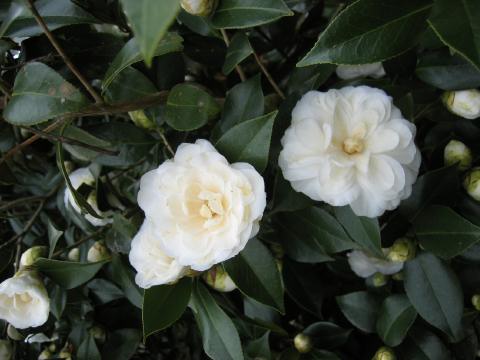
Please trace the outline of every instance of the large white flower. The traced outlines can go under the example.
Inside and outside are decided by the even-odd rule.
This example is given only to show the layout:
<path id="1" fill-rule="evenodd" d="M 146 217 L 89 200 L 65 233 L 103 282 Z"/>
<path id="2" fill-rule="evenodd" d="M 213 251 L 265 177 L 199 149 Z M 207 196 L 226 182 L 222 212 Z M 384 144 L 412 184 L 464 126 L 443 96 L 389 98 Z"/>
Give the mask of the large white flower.
<path id="1" fill-rule="evenodd" d="M 190 267 L 194 270 L 203 271 L 238 254 L 245 246 L 248 240 L 257 234 L 260 220 L 266 205 L 266 196 L 263 179 L 253 167 L 246 163 L 236 163 L 231 165 L 207 140 L 199 140 L 194 144 L 181 143 L 173 160 L 165 161 L 160 167 L 145 174 L 141 179 L 138 203 L 145 213 L 146 218 L 152 225 L 153 233 L 163 251 L 182 265 Z"/>
<path id="2" fill-rule="evenodd" d="M 397 273 L 403 269 L 404 262 L 398 261 L 392 261 L 385 259 L 381 259 L 370 255 L 360 250 L 354 250 L 347 254 L 349 264 L 353 272 L 360 277 L 366 278 L 377 273 L 381 273 L 385 275 L 391 275 Z M 387 254 L 389 249 L 383 249 L 384 253 Z"/>
<path id="3" fill-rule="evenodd" d="M 298 102 L 292 113 L 292 123 L 281 140 L 283 147 L 278 161 L 285 178 L 290 181 L 294 189 L 305 194 L 314 200 L 323 201 L 335 206 L 343 206 L 349 204 L 356 215 L 372 217 L 380 216 L 384 211 L 396 208 L 400 202 L 411 194 L 412 185 L 416 180 L 421 159 L 420 154 L 414 143 L 416 129 L 414 125 L 403 118 L 400 110 L 393 105 L 392 99 L 381 90 L 364 86 L 343 88 L 326 92 L 310 91 Z"/>
<path id="4" fill-rule="evenodd" d="M 71 173 L 69 177 L 73 187 L 77 190 L 84 184 L 92 186 L 96 185 L 95 184 L 95 179 L 91 171 L 87 168 L 79 168 Z M 77 213 L 81 214 L 81 209 L 75 200 L 72 193 L 68 187 L 65 189 L 64 200 L 65 206 L 71 205 L 71 206 Z M 95 226 L 103 226 L 107 224 L 112 222 L 112 220 L 107 218 L 101 219 L 95 217 L 89 214 L 83 214 L 86 220 Z M 103 216 L 102 212 L 98 209 L 97 200 L 95 192 L 92 192 L 87 198 L 87 202 L 98 215 Z"/>
<path id="5" fill-rule="evenodd" d="M 184 275 L 187 269 L 181 265 L 174 259 L 166 255 L 161 248 L 159 239 L 155 237 L 152 231 L 152 224 L 146 220 L 132 241 L 129 257 L 130 262 L 137 272 L 135 280 L 138 285 L 143 288 L 149 288 L 153 286 L 165 284 L 173 282 L 177 280 Z"/>
<path id="6" fill-rule="evenodd" d="M 50 303 L 47 292 L 43 283 L 33 272 L 21 271 L 11 278 L 7 279 L 0 284 L 0 318 L 6 321 L 18 329 L 41 326 L 48 320 Z"/>
<path id="7" fill-rule="evenodd" d="M 378 63 L 355 65 L 339 65 L 336 69 L 336 73 L 338 77 L 342 79 L 347 80 L 353 79 L 361 77 L 371 77 L 377 79 L 386 75 L 385 71 L 381 62 L 376 62 Z"/>

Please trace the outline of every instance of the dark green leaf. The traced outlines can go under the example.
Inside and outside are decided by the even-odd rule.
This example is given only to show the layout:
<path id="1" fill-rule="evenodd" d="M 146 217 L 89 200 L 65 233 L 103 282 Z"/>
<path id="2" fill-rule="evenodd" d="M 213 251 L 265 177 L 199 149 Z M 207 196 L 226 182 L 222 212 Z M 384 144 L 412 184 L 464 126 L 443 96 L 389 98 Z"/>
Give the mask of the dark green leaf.
<path id="1" fill-rule="evenodd" d="M 273 206 L 272 213 L 297 211 L 309 207 L 313 204 L 313 200 L 312 200 L 305 195 L 301 193 L 295 191 L 291 186 L 290 182 L 286 181 L 282 176 L 281 172 L 278 172 L 276 178 L 274 190 L 273 201 L 274 205 Z"/>
<path id="2" fill-rule="evenodd" d="M 446 346 L 442 342 L 434 333 L 420 327 L 413 326 L 409 332 L 408 336 L 402 345 L 401 352 L 403 358 L 410 360 L 449 360 L 452 358 L 450 353 Z"/>
<path id="3" fill-rule="evenodd" d="M 227 75 L 234 70 L 236 66 L 253 53 L 253 48 L 252 48 L 247 36 L 242 32 L 237 32 L 232 38 L 226 54 L 225 62 L 222 69 L 223 73 Z"/>
<path id="4" fill-rule="evenodd" d="M 49 218 L 47 218 L 47 227 L 49 242 L 49 252 L 48 257 L 51 258 L 55 249 L 57 243 L 59 239 L 63 234 L 63 231 L 61 231 L 55 227 L 55 226 Z"/>
<path id="5" fill-rule="evenodd" d="M 113 222 L 111 230 L 107 233 L 106 242 L 107 246 L 113 251 L 120 253 L 128 254 L 130 252 L 131 242 L 136 233 L 138 229 L 132 222 L 133 221 L 127 219 L 122 215 L 116 212 L 113 217 Z"/>
<path id="6" fill-rule="evenodd" d="M 141 332 L 136 329 L 122 329 L 112 332 L 109 336 L 107 342 L 102 350 L 102 360 L 130 360 L 134 356 L 141 341 Z"/>
<path id="7" fill-rule="evenodd" d="M 283 289 L 280 275 L 278 271 L 276 263 L 269 251 L 261 242 L 254 238 L 249 240 L 245 248 L 240 254 L 229 260 L 223 263 L 225 269 L 237 286 L 242 292 L 263 304 L 271 306 L 281 312 L 284 312 L 283 293 Z"/>
<path id="8" fill-rule="evenodd" d="M 143 326 L 143 335 L 145 340 L 151 335 L 170 326 L 181 317 L 188 305 L 192 289 L 192 278 L 184 278 L 174 285 L 168 285 L 156 286 L 145 290 L 144 294 L 142 310 Z"/>
<path id="9" fill-rule="evenodd" d="M 298 93 L 303 94 L 311 90 L 315 90 L 319 88 L 331 75 L 335 70 L 335 65 L 329 64 L 322 64 L 318 65 L 300 68 L 294 68 L 288 80 L 288 90 L 289 94 L 297 92 Z"/>
<path id="10" fill-rule="evenodd" d="M 101 356 L 92 334 L 88 333 L 84 340 L 83 341 L 80 345 L 77 351 L 77 357 L 75 357 L 79 360 L 101 360 Z"/>
<path id="11" fill-rule="evenodd" d="M 245 347 L 245 353 L 253 359 L 261 359 L 270 360 L 272 357 L 270 349 L 269 340 L 270 331 L 266 331 L 264 335 L 248 343 Z"/>
<path id="12" fill-rule="evenodd" d="M 91 290 L 102 304 L 124 297 L 124 293 L 117 286 L 110 282 L 106 280 L 102 279 L 94 279 L 88 283 L 86 287 Z"/>
<path id="13" fill-rule="evenodd" d="M 313 349 L 312 351 L 306 354 L 301 357 L 302 360 L 340 360 L 340 356 L 339 358 L 335 353 L 324 350 Z M 291 358 L 288 359 L 291 360 Z"/>
<path id="14" fill-rule="evenodd" d="M 346 343 L 349 337 L 352 330 L 350 329 L 345 329 L 333 323 L 329 322 L 318 322 L 309 326 L 303 330 L 303 333 L 311 337 L 316 347 L 328 349 L 332 349 L 337 347 Z"/>
<path id="15" fill-rule="evenodd" d="M 431 0 L 357 0 L 340 13 L 321 34 L 313 49 L 299 62 L 297 66 L 305 66 L 323 63 L 348 64 L 361 64 L 377 62 L 393 57 L 405 51 L 415 45 L 426 26 L 426 20 L 432 5 Z"/>
<path id="16" fill-rule="evenodd" d="M 54 315 L 57 320 L 61 320 L 61 317 L 66 305 L 67 301 L 67 294 L 66 290 L 61 287 L 57 285 L 55 285 L 52 290 L 51 294 L 49 295 L 50 299 L 50 312 Z"/>
<path id="17" fill-rule="evenodd" d="M 361 330 L 370 333 L 376 332 L 376 321 L 381 303 L 381 299 L 375 295 L 365 291 L 361 291 L 340 296 L 336 298 L 336 300 L 342 312 L 349 321 L 355 326 Z"/>
<path id="18" fill-rule="evenodd" d="M 148 95 L 151 95 L 157 92 L 156 88 L 150 80 L 140 71 L 132 67 L 127 67 L 116 76 L 109 84 L 109 86 L 104 89 L 105 98 L 111 103 L 120 102 L 126 102 L 143 98 Z"/>
<path id="19" fill-rule="evenodd" d="M 111 275 L 113 279 L 120 287 L 122 289 L 125 296 L 132 304 L 139 308 L 142 308 L 143 296 L 142 292 L 136 284 L 134 280 L 134 274 L 130 267 L 127 266 L 121 257 L 117 255 L 113 255 L 112 260 Z"/>

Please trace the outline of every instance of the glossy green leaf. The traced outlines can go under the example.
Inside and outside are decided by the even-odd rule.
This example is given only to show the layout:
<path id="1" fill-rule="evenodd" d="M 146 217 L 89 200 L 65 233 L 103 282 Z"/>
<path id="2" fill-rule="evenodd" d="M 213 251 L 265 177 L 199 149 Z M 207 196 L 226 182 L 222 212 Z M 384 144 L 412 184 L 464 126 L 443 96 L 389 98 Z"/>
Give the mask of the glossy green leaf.
<path id="1" fill-rule="evenodd" d="M 142 292 L 136 284 L 134 279 L 135 275 L 131 269 L 122 258 L 118 255 L 113 255 L 112 257 L 111 270 L 110 274 L 113 279 L 120 287 L 122 289 L 125 296 L 132 304 L 139 308 L 142 308 L 143 296 Z"/>
<path id="2" fill-rule="evenodd" d="M 477 19 L 480 17 L 480 4 L 475 0 L 464 0 L 460 1 L 450 0 L 436 0 L 432 14 L 428 21 L 430 25 L 438 36 L 445 44 L 464 57 L 480 70 L 480 24 Z"/>
<path id="3" fill-rule="evenodd" d="M 287 83 L 288 93 L 291 94 L 296 92 L 302 95 L 311 90 L 317 90 L 321 85 L 327 81 L 330 76 L 334 73 L 336 66 L 331 64 L 320 64 L 312 66 L 297 68 L 293 69 L 291 73 Z"/>
<path id="4" fill-rule="evenodd" d="M 56 228 L 56 227 L 53 223 L 49 218 L 46 218 L 47 222 L 47 230 L 49 242 L 49 252 L 48 257 L 51 258 L 55 249 L 57 243 L 60 238 L 63 234 L 63 231 L 60 230 Z"/>
<path id="5" fill-rule="evenodd" d="M 254 238 L 249 240 L 245 248 L 235 257 L 223 263 L 225 269 L 239 289 L 245 294 L 249 296 L 263 304 L 271 306 L 281 312 L 284 312 L 283 292 L 283 288 L 280 275 L 275 260 L 268 249 L 259 241 Z"/>
<path id="6" fill-rule="evenodd" d="M 66 137 L 91 145 L 110 150 L 112 150 L 110 143 L 94 136 L 88 132 L 78 127 L 70 125 L 64 129 L 62 133 L 62 129 L 52 131 L 53 134 L 59 134 L 61 133 Z M 65 143 L 62 144 L 65 150 L 76 159 L 87 162 L 89 162 L 95 159 L 99 156 L 99 152 L 94 150 L 88 149 L 84 147 Z"/>
<path id="7" fill-rule="evenodd" d="M 180 0 L 120 0 L 120 2 L 133 30 L 139 49 L 147 65 L 150 65 L 160 42 L 165 35 L 168 29 L 175 19 L 180 9 Z"/>
<path id="8" fill-rule="evenodd" d="M 199 282 L 194 283 L 194 290 L 190 305 L 192 309 L 202 336 L 204 350 L 207 355 L 215 360 L 243 360 L 244 358 L 239 335 L 232 321 L 217 304 L 212 296 L 206 288 Z"/>
<path id="9" fill-rule="evenodd" d="M 345 317 L 356 327 L 361 330 L 368 333 L 372 333 L 376 331 L 376 323 L 381 303 L 381 299 L 377 296 L 371 293 L 364 291 L 360 291 L 336 297 L 337 303 Z"/>
<path id="10" fill-rule="evenodd" d="M 266 115 L 240 123 L 227 131 L 218 141 L 214 146 L 232 162 L 247 162 L 254 166 L 259 172 L 263 172 L 267 165 L 270 147 L 271 136 L 274 122 L 277 113 L 276 111 Z"/>
<path id="11" fill-rule="evenodd" d="M 449 259 L 462 253 L 470 247 L 480 241 L 480 228 L 462 217 L 448 207 L 440 206 L 431 206 L 421 213 L 414 222 L 416 236 L 420 240 L 420 244 L 425 250 L 429 251 L 442 258 Z"/>
<path id="12" fill-rule="evenodd" d="M 105 90 L 115 78 L 117 76 L 126 68 L 142 60 L 142 56 L 139 49 L 136 38 L 131 38 L 125 45 L 113 60 L 108 69 L 103 80 L 102 87 Z M 160 41 L 154 51 L 153 57 L 163 55 L 172 52 L 182 51 L 183 47 L 182 43 L 184 38 L 175 33 L 167 33 Z"/>
<path id="13" fill-rule="evenodd" d="M 341 360 L 341 358 L 334 353 L 329 351 L 323 350 L 313 349 L 312 351 L 306 354 L 301 357 L 302 360 Z M 288 360 L 292 360 L 292 358 L 288 358 Z"/>
<path id="14" fill-rule="evenodd" d="M 401 350 L 402 358 L 410 360 L 448 360 L 452 359 L 452 356 L 447 348 L 435 334 L 421 327 L 413 326 L 410 330 L 408 336 L 402 345 Z"/>
<path id="15" fill-rule="evenodd" d="M 217 28 L 246 28 L 260 25 L 275 21 L 282 17 L 294 15 L 293 13 L 285 4 L 282 0 L 222 0 L 215 12 L 212 22 L 213 26 Z"/>
<path id="16" fill-rule="evenodd" d="M 143 327 L 143 335 L 145 340 L 151 335 L 170 326 L 181 317 L 188 305 L 192 289 L 192 278 L 184 278 L 175 284 L 169 285 L 155 286 L 144 291 L 142 311 Z"/>
<path id="17" fill-rule="evenodd" d="M 439 259 L 432 254 L 425 252 L 420 254 L 414 259 L 406 263 L 404 269 L 404 282 L 407 295 L 410 301 L 420 316 L 433 326 L 441 330 L 450 336 L 458 339 L 461 334 L 462 330 L 461 324 L 463 311 L 463 293 L 459 282 L 455 274 L 445 262 Z"/>
<path id="18" fill-rule="evenodd" d="M 136 233 L 137 233 L 138 229 L 132 222 L 132 221 L 126 218 L 122 215 L 116 212 L 113 216 L 113 221 L 111 230 L 107 234 L 105 241 L 108 247 L 115 252 L 120 253 L 129 254 L 131 246 L 131 242 Z"/>
<path id="19" fill-rule="evenodd" d="M 132 67 L 127 67 L 120 72 L 109 84 L 104 90 L 105 97 L 110 103 L 121 102 L 126 102 L 143 98 L 146 96 L 151 95 L 157 92 L 156 88 L 150 80 L 140 71 Z"/>
<path id="20" fill-rule="evenodd" d="M 61 320 L 62 314 L 66 306 L 67 300 L 67 294 L 66 290 L 58 285 L 55 285 L 49 295 L 50 301 L 50 312 L 54 315 L 57 320 Z"/>
<path id="21" fill-rule="evenodd" d="M 330 322 L 323 321 L 321 322 L 317 322 L 310 325 L 302 331 L 306 335 L 310 336 L 317 348 L 333 349 L 337 347 L 346 343 L 352 331 L 351 329 L 345 329 L 335 324 Z"/>
<path id="22" fill-rule="evenodd" d="M 279 172 L 276 177 L 275 182 L 273 197 L 273 206 L 272 213 L 283 212 L 291 212 L 300 210 L 309 207 L 313 204 L 313 200 L 312 200 L 305 195 L 294 190 L 289 182 L 283 178 L 282 174 Z"/>
<path id="23" fill-rule="evenodd" d="M 227 75 L 235 69 L 235 67 L 253 53 L 253 49 L 246 34 L 242 32 L 237 32 L 232 38 L 226 54 L 225 61 L 222 70 L 225 75 Z"/>
<path id="24" fill-rule="evenodd" d="M 40 258 L 35 262 L 34 267 L 55 282 L 64 288 L 71 289 L 79 286 L 87 282 L 94 277 L 106 262 L 105 261 L 92 263 L 84 263 L 64 261 Z"/>
<path id="25" fill-rule="evenodd" d="M 170 92 L 167 101 L 165 112 L 166 120 L 169 125 L 176 130 L 181 131 L 189 131 L 197 129 L 205 125 L 207 121 L 215 118 L 218 114 L 220 110 L 219 106 L 211 95 L 197 85 L 183 83 L 175 86 Z"/>
<path id="26" fill-rule="evenodd" d="M 412 325 L 416 318 L 417 313 L 406 296 L 398 294 L 396 295 L 392 295 L 385 299 L 380 309 L 376 326 L 377 332 L 385 344 L 394 347 L 399 345 L 404 339 L 409 329 Z"/>
<path id="27" fill-rule="evenodd" d="M 6 120 L 15 125 L 20 125 L 27 126 L 37 124 L 59 116 L 78 111 L 89 105 L 89 102 L 83 94 L 71 84 L 63 79 L 58 73 L 46 65 L 36 62 L 31 62 L 24 66 L 18 74 L 15 80 L 12 97 L 3 113 Z"/>
<path id="28" fill-rule="evenodd" d="M 124 297 L 123 291 L 118 288 L 115 284 L 104 279 L 99 278 L 91 280 L 86 287 L 95 295 L 94 297 L 98 299 L 101 304 L 104 304 L 117 299 Z"/>
<path id="29" fill-rule="evenodd" d="M 381 247 L 381 240 L 378 220 L 355 215 L 349 206 L 342 207 L 335 207 L 334 209 L 336 217 L 346 230 L 350 237 L 365 250 L 381 258 L 384 256 Z"/>
<path id="30" fill-rule="evenodd" d="M 348 64 L 361 64 L 377 62 L 393 57 L 405 51 L 415 45 L 426 26 L 426 19 L 432 6 L 431 0 L 357 0 L 342 11 L 321 34 L 317 42 L 310 52 L 296 65 L 305 66 L 323 63 Z"/>
<path id="31" fill-rule="evenodd" d="M 77 351 L 77 357 L 75 357 L 79 360 L 101 360 L 101 356 L 92 333 L 88 333 L 83 341 L 80 345 Z"/>
<path id="32" fill-rule="evenodd" d="M 246 355 L 254 359 L 258 359 L 259 358 L 268 360 L 272 358 L 272 356 L 269 343 L 269 339 L 270 331 L 266 331 L 264 335 L 250 342 L 244 347 Z"/>

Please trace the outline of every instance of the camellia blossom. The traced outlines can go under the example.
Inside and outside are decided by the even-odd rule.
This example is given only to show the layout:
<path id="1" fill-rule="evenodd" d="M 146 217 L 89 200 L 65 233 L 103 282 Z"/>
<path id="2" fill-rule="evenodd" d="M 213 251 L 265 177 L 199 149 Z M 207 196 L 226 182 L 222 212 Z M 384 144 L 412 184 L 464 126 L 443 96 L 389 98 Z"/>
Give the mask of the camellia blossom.
<path id="1" fill-rule="evenodd" d="M 181 0 L 181 7 L 187 12 L 193 15 L 202 16 L 208 16 L 212 12 L 216 5 L 217 0 Z"/>
<path id="2" fill-rule="evenodd" d="M 159 266 L 156 274 L 154 268 L 150 270 L 148 283 L 164 283 L 168 282 L 161 268 L 166 266 L 167 258 L 179 265 L 198 271 L 203 271 L 238 254 L 245 246 L 250 238 L 257 234 L 266 203 L 266 196 L 263 179 L 253 167 L 246 163 L 230 164 L 207 140 L 199 140 L 194 144 L 181 144 L 172 160 L 167 160 L 157 168 L 145 174 L 141 179 L 138 200 L 139 206 L 145 211 L 146 221 L 133 243 L 129 260 L 139 273 L 147 271 L 141 266 L 152 267 Z M 160 260 L 162 264 L 155 265 L 155 253 L 166 255 Z M 140 280 L 142 275 L 138 275 L 139 286 L 144 286 L 145 282 Z M 151 255 L 152 260 L 146 260 Z M 168 281 L 174 276 L 168 276 Z M 143 234 L 148 231 L 148 235 Z"/>
<path id="3" fill-rule="evenodd" d="M 403 118 L 400 110 L 393 105 L 391 97 L 381 90 L 365 86 L 358 86 L 325 92 L 311 91 L 304 95 L 293 110 L 291 126 L 287 129 L 281 141 L 283 148 L 279 157 L 279 164 L 285 177 L 296 191 L 304 193 L 314 200 L 326 202 L 334 206 L 350 205 L 355 214 L 362 216 L 375 217 L 396 208 L 402 200 L 410 196 L 413 184 L 417 177 L 421 160 L 420 153 L 414 143 L 416 128 L 413 124 Z"/>
<path id="4" fill-rule="evenodd" d="M 400 261 L 392 261 L 375 257 L 370 255 L 363 251 L 359 250 L 354 250 L 347 254 L 349 264 L 353 272 L 360 277 L 367 278 L 375 274 L 376 273 L 380 273 L 386 275 L 392 275 L 399 272 L 403 269 L 404 262 Z M 383 251 L 386 255 L 388 253 L 388 249 L 383 249 Z"/>
<path id="5" fill-rule="evenodd" d="M 87 168 L 79 168 L 71 173 L 69 176 L 72 185 L 76 190 L 80 188 L 83 184 L 94 186 L 95 184 L 95 179 L 91 171 Z M 65 189 L 64 200 L 66 208 L 69 204 L 76 212 L 80 214 L 82 213 L 81 209 L 75 200 L 72 193 L 68 187 Z M 95 226 L 103 226 L 112 222 L 112 219 L 100 219 L 95 217 L 90 214 L 83 214 L 86 220 Z M 96 195 L 94 191 L 86 199 L 87 202 L 98 215 L 102 216 L 102 212 L 98 208 Z"/>
<path id="6" fill-rule="evenodd" d="M 377 63 L 357 65 L 339 65 L 336 69 L 336 73 L 338 77 L 345 80 L 349 80 L 361 77 L 371 77 L 377 79 L 386 75 L 385 71 L 381 62 L 377 62 Z"/>
<path id="7" fill-rule="evenodd" d="M 480 91 L 476 89 L 469 89 L 471 90 L 451 91 L 445 92 L 442 98 L 443 101 L 448 110 L 454 114 L 463 118 L 472 120 L 480 117 Z"/>
<path id="8" fill-rule="evenodd" d="M 43 282 L 33 273 L 29 271 L 19 271 L 14 277 L 7 279 L 0 284 L 0 318 L 6 321 L 18 329 L 24 329 L 30 327 L 35 327 L 43 325 L 48 319 L 50 306 L 49 298 Z"/>

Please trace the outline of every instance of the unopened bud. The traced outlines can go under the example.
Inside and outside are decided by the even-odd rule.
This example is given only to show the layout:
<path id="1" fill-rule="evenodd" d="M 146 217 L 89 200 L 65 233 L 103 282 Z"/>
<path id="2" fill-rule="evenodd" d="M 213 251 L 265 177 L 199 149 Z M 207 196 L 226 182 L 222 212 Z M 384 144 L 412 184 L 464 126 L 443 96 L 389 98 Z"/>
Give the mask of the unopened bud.
<path id="1" fill-rule="evenodd" d="M 52 343 L 48 346 L 48 350 L 53 353 L 54 352 L 55 352 L 57 348 L 55 344 L 53 343 Z"/>
<path id="2" fill-rule="evenodd" d="M 90 330 L 90 332 L 94 338 L 96 340 L 101 344 L 105 342 L 106 338 L 106 333 L 103 327 L 99 326 L 93 326 Z"/>
<path id="3" fill-rule="evenodd" d="M 0 359 L 10 360 L 13 356 L 13 350 L 11 345 L 9 341 L 7 340 L 0 340 Z"/>
<path id="4" fill-rule="evenodd" d="M 182 0 L 181 3 L 182 8 L 187 12 L 193 15 L 200 16 L 207 16 L 211 14 L 215 8 L 218 0 Z"/>
<path id="5" fill-rule="evenodd" d="M 10 323 L 7 328 L 7 334 L 9 338 L 15 341 L 20 341 L 24 340 L 25 337 L 13 326 Z"/>
<path id="6" fill-rule="evenodd" d="M 128 113 L 131 119 L 136 126 L 142 128 L 147 129 L 151 129 L 155 128 L 155 124 L 146 114 L 144 110 L 137 110 Z"/>
<path id="7" fill-rule="evenodd" d="M 396 281 L 402 281 L 404 280 L 404 276 L 402 271 L 392 275 L 392 279 Z"/>
<path id="8" fill-rule="evenodd" d="M 92 245 L 88 251 L 87 256 L 87 261 L 90 262 L 98 262 L 110 259 L 111 255 L 109 251 L 105 246 L 102 241 L 97 241 Z"/>
<path id="9" fill-rule="evenodd" d="M 473 305 L 477 311 L 480 311 L 480 294 L 475 294 L 474 296 L 473 294 L 471 301 Z"/>
<path id="10" fill-rule="evenodd" d="M 474 89 L 469 90 L 453 91 L 445 92 L 442 98 L 443 102 L 450 112 L 454 113 L 454 114 L 467 119 L 475 119 L 480 117 L 480 91 Z"/>
<path id="11" fill-rule="evenodd" d="M 40 354 L 38 358 L 38 360 L 45 360 L 50 359 L 52 358 L 52 354 L 48 349 L 44 349 L 46 350 L 43 350 Z"/>
<path id="12" fill-rule="evenodd" d="M 372 280 L 373 286 L 377 287 L 381 287 L 386 285 L 388 280 L 388 277 L 385 275 L 379 272 L 378 272 L 374 274 Z"/>
<path id="13" fill-rule="evenodd" d="M 474 199 L 478 201 L 480 201 L 480 167 L 475 167 L 466 176 L 463 184 L 465 189 L 470 196 Z"/>
<path id="14" fill-rule="evenodd" d="M 20 261 L 20 268 L 21 268 L 33 265 L 38 258 L 46 256 L 47 252 L 47 248 L 44 246 L 34 246 L 25 251 L 21 256 Z"/>
<path id="15" fill-rule="evenodd" d="M 222 266 L 217 265 L 204 274 L 203 277 L 205 281 L 209 286 L 218 291 L 223 292 L 229 292 L 235 290 L 236 286 L 228 274 L 224 270 Z"/>
<path id="16" fill-rule="evenodd" d="M 458 168 L 463 171 L 469 169 L 472 164 L 472 154 L 470 149 L 463 143 L 459 141 L 455 140 L 451 140 L 447 145 L 444 150 L 444 162 L 447 167 L 454 164 L 458 164 Z"/>
<path id="17" fill-rule="evenodd" d="M 58 358 L 67 360 L 71 360 L 72 359 L 72 355 L 69 351 L 63 350 L 58 354 Z"/>
<path id="18" fill-rule="evenodd" d="M 295 336 L 294 341 L 294 345 L 297 351 L 302 354 L 310 352 L 313 348 L 313 344 L 312 339 L 308 335 L 301 333 L 300 333 Z"/>
<path id="19" fill-rule="evenodd" d="M 70 261 L 78 262 L 80 259 L 80 252 L 79 248 L 75 247 L 76 248 L 73 248 L 69 251 L 67 256 Z"/>
<path id="20" fill-rule="evenodd" d="M 375 354 L 372 360 L 396 360 L 396 356 L 392 349 L 388 347 L 381 347 Z"/>
<path id="21" fill-rule="evenodd" d="M 406 238 L 398 238 L 389 250 L 387 256 L 390 261 L 397 262 L 404 262 L 413 259 L 415 256 L 416 251 L 416 247 L 414 243 L 410 239 Z"/>

